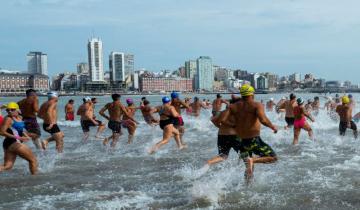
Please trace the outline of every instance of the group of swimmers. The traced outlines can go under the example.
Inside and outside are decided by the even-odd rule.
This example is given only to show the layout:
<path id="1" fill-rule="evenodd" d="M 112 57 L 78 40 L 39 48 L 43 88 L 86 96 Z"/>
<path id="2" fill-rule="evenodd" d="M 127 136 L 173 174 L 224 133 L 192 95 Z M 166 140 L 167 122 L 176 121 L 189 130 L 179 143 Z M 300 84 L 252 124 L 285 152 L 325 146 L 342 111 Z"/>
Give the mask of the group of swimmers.
<path id="1" fill-rule="evenodd" d="M 121 103 L 119 94 L 112 94 L 112 102 L 106 104 L 98 113 L 108 121 L 107 127 L 113 132 L 109 137 L 101 137 L 102 133 L 105 129 L 105 124 L 96 118 L 94 105 L 97 101 L 89 97 L 85 97 L 76 114 L 80 116 L 80 121 L 83 132 L 83 141 L 86 142 L 89 137 L 90 127 L 98 127 L 95 137 L 103 140 L 104 146 L 110 142 L 111 148 L 115 147 L 122 132 L 122 128 L 126 128 L 128 132 L 128 144 L 132 143 L 138 123 L 134 118 L 136 111 L 140 110 L 146 123 L 152 126 L 159 126 L 163 131 L 163 138 L 149 149 L 149 153 L 153 154 L 174 137 L 177 146 L 180 150 L 188 147 L 182 138 L 185 131 L 183 119 L 181 115 L 183 109 L 191 116 L 198 117 L 202 109 L 212 109 L 211 121 L 218 129 L 218 155 L 207 161 L 204 167 L 209 168 L 209 166 L 227 159 L 231 148 L 235 150 L 246 165 L 245 178 L 248 183 L 252 180 L 254 165 L 258 163 L 272 163 L 277 161 L 277 156 L 273 149 L 260 138 L 261 124 L 271 129 L 276 134 L 279 128 L 269 120 L 265 111 L 283 113 L 287 124 L 285 129 L 294 128 L 293 144 L 297 144 L 301 130 L 307 131 L 311 139 L 313 139 L 313 131 L 307 119 L 313 122 L 320 109 L 320 100 L 318 96 L 306 104 L 304 99 L 296 97 L 295 94 L 290 94 L 289 99 L 283 98 L 276 104 L 272 98 L 265 104 L 255 100 L 255 90 L 251 85 L 245 84 L 240 89 L 240 97 L 233 95 L 227 101 L 218 93 L 212 104 L 206 101 L 201 102 L 198 97 L 182 100 L 177 92 L 172 92 L 170 97 L 166 96 L 162 98 L 162 105 L 154 107 L 150 106 L 150 102 L 144 97 L 141 100 L 140 106 L 136 106 L 131 98 L 126 99 L 126 106 Z M 58 96 L 56 92 L 49 92 L 47 101 L 39 107 L 37 95 L 35 90 L 29 89 L 26 93 L 26 98 L 18 102 L 11 102 L 4 106 L 8 115 L 4 118 L 0 118 L 1 127 L 0 134 L 5 137 L 3 145 L 4 151 L 4 164 L 0 166 L 0 171 L 12 169 L 17 155 L 29 162 L 30 171 L 33 175 L 37 173 L 37 160 L 30 148 L 22 143 L 31 140 L 38 149 L 46 150 L 50 141 L 55 141 L 57 153 L 63 152 L 63 143 L 64 134 L 60 130 L 57 124 L 57 108 Z M 337 97 L 334 102 L 330 97 L 324 107 L 330 112 L 336 112 L 340 120 L 339 129 L 340 135 L 344 135 L 347 128 L 353 129 L 355 139 L 357 135 L 357 128 L 352 118 L 352 111 L 355 105 L 351 95 L 347 96 Z M 74 100 L 69 100 L 65 107 L 65 120 L 74 120 Z M 37 121 L 37 116 L 43 120 L 43 130 L 52 135 L 43 141 L 39 140 L 41 133 L 40 127 Z M 159 119 L 153 116 L 154 112 L 159 114 Z M 226 105 L 226 109 L 222 110 L 223 105 Z"/>

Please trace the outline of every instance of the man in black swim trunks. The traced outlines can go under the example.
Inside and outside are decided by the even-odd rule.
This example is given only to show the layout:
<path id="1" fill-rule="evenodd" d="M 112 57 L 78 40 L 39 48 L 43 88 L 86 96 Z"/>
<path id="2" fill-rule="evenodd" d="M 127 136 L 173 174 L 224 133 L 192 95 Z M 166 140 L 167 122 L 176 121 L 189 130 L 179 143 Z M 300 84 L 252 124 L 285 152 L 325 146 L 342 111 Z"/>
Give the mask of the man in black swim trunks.
<path id="1" fill-rule="evenodd" d="M 103 141 L 103 145 L 106 146 L 108 143 L 111 138 L 112 140 L 111 146 L 113 149 L 116 145 L 121 134 L 122 134 L 121 129 L 122 124 L 121 124 L 123 116 L 127 116 L 128 119 L 138 124 L 138 123 L 134 118 L 129 115 L 125 107 L 120 101 L 120 94 L 112 94 L 112 98 L 113 102 L 109 103 L 106 104 L 99 112 L 99 114 L 108 120 L 109 120 L 108 124 L 108 128 L 112 130 L 112 135 Z M 109 114 L 109 116 L 108 117 L 105 113 L 107 110 Z"/>
<path id="2" fill-rule="evenodd" d="M 337 106 L 336 109 L 336 111 L 340 117 L 339 130 L 341 136 L 345 136 L 347 128 L 349 128 L 353 130 L 353 132 L 355 139 L 357 138 L 358 134 L 357 127 L 353 120 L 352 119 L 352 107 L 350 104 L 351 100 L 347 97 L 349 96 L 343 96 L 342 99 L 342 104 Z"/>
<path id="3" fill-rule="evenodd" d="M 255 90 L 252 86 L 245 84 L 239 89 L 243 99 L 233 104 L 231 104 L 219 121 L 222 124 L 229 123 L 229 116 L 233 115 L 235 122 L 234 127 L 239 138 L 238 140 L 240 143 L 239 147 L 240 151 L 240 158 L 242 158 L 246 165 L 245 178 L 248 184 L 252 180 L 254 167 L 254 164 L 259 163 L 272 163 L 277 161 L 277 156 L 271 147 L 262 140 L 260 136 L 261 124 L 272 129 L 276 134 L 277 128 L 270 121 L 265 114 L 264 107 L 261 103 L 255 101 L 254 96 Z M 254 153 L 258 157 L 253 157 Z"/>
<path id="4" fill-rule="evenodd" d="M 44 120 L 43 129 L 47 132 L 51 134 L 51 137 L 47 138 L 46 140 L 42 141 L 42 147 L 45 151 L 49 142 L 54 141 L 56 142 L 56 148 L 58 153 L 62 153 L 63 151 L 63 140 L 64 136 L 63 132 L 61 132 L 57 124 L 57 108 L 58 96 L 56 92 L 49 92 L 47 96 L 48 96 L 48 101 L 47 101 L 41 105 L 38 116 L 42 119 Z"/>
<path id="5" fill-rule="evenodd" d="M 287 124 L 285 127 L 285 129 L 287 129 L 293 127 L 295 119 L 294 114 L 294 107 L 298 106 L 297 105 L 296 100 L 296 95 L 292 93 L 290 95 L 290 100 L 286 100 L 283 104 L 280 105 L 279 109 L 285 109 L 285 120 Z"/>
<path id="6" fill-rule="evenodd" d="M 30 89 L 26 90 L 26 98 L 18 102 L 21 112 L 22 117 L 23 115 L 23 120 L 25 124 L 25 129 L 29 132 L 28 134 L 32 139 L 33 142 L 37 149 L 41 149 L 41 143 L 39 137 L 40 139 L 41 132 L 40 127 L 37 121 L 37 112 L 39 111 L 39 107 L 38 98 L 35 90 L 33 89 Z"/>
<path id="7" fill-rule="evenodd" d="M 84 142 L 88 142 L 87 141 L 89 137 L 90 127 L 92 127 L 99 126 L 99 127 L 95 136 L 95 137 L 101 139 L 100 134 L 104 131 L 105 127 L 105 123 L 104 125 L 100 120 L 96 120 L 94 116 L 94 108 L 92 100 L 90 97 L 85 97 L 83 101 L 85 102 L 79 107 L 76 114 L 81 116 L 80 122 L 84 134 L 83 139 Z"/>
<path id="8" fill-rule="evenodd" d="M 235 120 L 233 114 L 228 117 L 227 123 L 222 123 L 219 121 L 223 116 L 225 112 L 226 111 L 222 111 L 222 112 L 216 116 L 212 116 L 211 120 L 214 125 L 219 128 L 218 133 L 218 138 L 217 142 L 218 150 L 218 155 L 214 157 L 207 161 L 205 168 L 207 168 L 212 165 L 223 161 L 227 159 L 230 151 L 232 147 L 237 153 L 238 153 L 240 149 L 240 143 L 237 139 L 237 134 L 235 129 L 234 128 Z"/>

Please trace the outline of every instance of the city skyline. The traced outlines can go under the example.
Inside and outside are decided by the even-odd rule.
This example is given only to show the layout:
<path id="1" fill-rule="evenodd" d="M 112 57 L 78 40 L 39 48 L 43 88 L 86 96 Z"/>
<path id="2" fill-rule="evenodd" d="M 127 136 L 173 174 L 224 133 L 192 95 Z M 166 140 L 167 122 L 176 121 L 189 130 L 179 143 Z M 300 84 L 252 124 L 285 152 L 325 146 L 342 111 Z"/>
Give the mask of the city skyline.
<path id="1" fill-rule="evenodd" d="M 104 57 L 114 50 L 130 52 L 136 56 L 136 69 L 145 68 L 150 70 L 175 69 L 184 64 L 184 61 L 204 55 L 210 56 L 215 64 L 235 69 L 245 69 L 251 72 L 273 72 L 280 75 L 288 75 L 294 72 L 304 74 L 310 72 L 318 77 L 330 80 L 349 80 L 355 83 L 360 83 L 357 72 L 360 62 L 356 57 L 359 53 L 359 49 L 353 42 L 360 34 L 358 26 L 360 19 L 356 9 L 360 5 L 355 1 L 340 2 L 332 1 L 304 1 L 300 2 L 288 1 L 250 2 L 240 1 L 227 1 L 225 5 L 207 1 L 192 2 L 188 1 L 178 2 L 175 7 L 173 1 L 154 1 L 150 2 L 136 1 L 128 2 L 124 5 L 124 1 L 111 1 L 105 5 L 96 0 L 88 1 L 79 0 L 73 1 L 44 0 L 40 1 L 19 0 L 10 2 L 1 2 L 0 17 L 5 30 L 0 36 L 1 53 L 0 67 L 10 69 L 26 69 L 26 54 L 30 51 L 40 51 L 48 54 L 48 71 L 51 76 L 66 70 L 76 71 L 76 64 L 87 60 L 86 41 L 93 35 L 102 39 L 104 43 Z M 115 9 L 121 5 L 124 6 L 124 13 L 118 14 Z"/>

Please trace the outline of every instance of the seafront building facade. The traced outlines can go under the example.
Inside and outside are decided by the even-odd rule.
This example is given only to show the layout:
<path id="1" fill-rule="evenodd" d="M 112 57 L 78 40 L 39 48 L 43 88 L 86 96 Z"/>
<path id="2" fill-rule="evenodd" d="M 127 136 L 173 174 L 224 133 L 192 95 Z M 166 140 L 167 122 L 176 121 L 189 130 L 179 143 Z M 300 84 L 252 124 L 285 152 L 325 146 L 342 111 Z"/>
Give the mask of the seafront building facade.
<path id="1" fill-rule="evenodd" d="M 193 83 L 192 79 L 185 78 L 167 77 L 140 77 L 139 82 L 139 87 L 140 91 L 153 92 L 160 92 L 167 91 L 165 92 L 176 91 L 184 91 L 189 92 L 193 91 Z"/>
<path id="2" fill-rule="evenodd" d="M 110 79 L 111 85 L 115 88 L 123 88 L 125 89 L 130 87 L 132 83 L 132 76 L 134 73 L 134 55 L 121 52 L 111 52 L 109 58 Z"/>
<path id="3" fill-rule="evenodd" d="M 207 91 L 213 91 L 214 75 L 214 71 L 211 58 L 208 56 L 201 56 L 197 59 L 196 64 L 197 62 L 197 70 L 195 78 L 195 90 L 200 91 L 204 90 Z"/>
<path id="4" fill-rule="evenodd" d="M 28 73 L 33 74 L 37 74 L 48 75 L 47 56 L 48 55 L 41 52 L 32 51 L 27 54 L 27 59 Z"/>
<path id="5" fill-rule="evenodd" d="M 41 92 L 45 92 L 49 90 L 49 80 L 48 76 L 40 74 L 36 74 L 24 73 L 16 71 L 8 71 L 0 70 L 0 91 L 2 94 L 9 93 L 24 93 L 27 89 L 31 88 Z"/>
<path id="6" fill-rule="evenodd" d="M 88 41 L 88 60 L 90 76 L 92 82 L 102 82 L 104 81 L 103 52 L 103 48 L 102 41 L 98 38 L 93 38 Z"/>

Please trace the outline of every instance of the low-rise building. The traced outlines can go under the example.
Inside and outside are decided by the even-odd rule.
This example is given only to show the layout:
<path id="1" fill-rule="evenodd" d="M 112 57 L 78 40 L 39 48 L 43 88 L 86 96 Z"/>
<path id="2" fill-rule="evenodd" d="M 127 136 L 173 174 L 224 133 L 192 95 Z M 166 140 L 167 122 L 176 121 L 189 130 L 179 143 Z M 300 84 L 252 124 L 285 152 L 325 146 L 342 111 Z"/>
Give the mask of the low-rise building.
<path id="1" fill-rule="evenodd" d="M 16 71 L 0 70 L 0 92 L 5 93 L 22 93 L 26 91 L 26 89 L 32 88 L 38 91 L 44 92 L 49 90 L 49 80 L 48 76 L 39 74 L 21 73 L 23 72 Z"/>
<path id="2" fill-rule="evenodd" d="M 160 92 L 161 91 L 193 91 L 193 84 L 192 79 L 175 77 L 149 77 L 141 76 L 139 79 L 139 87 L 140 91 Z"/>

